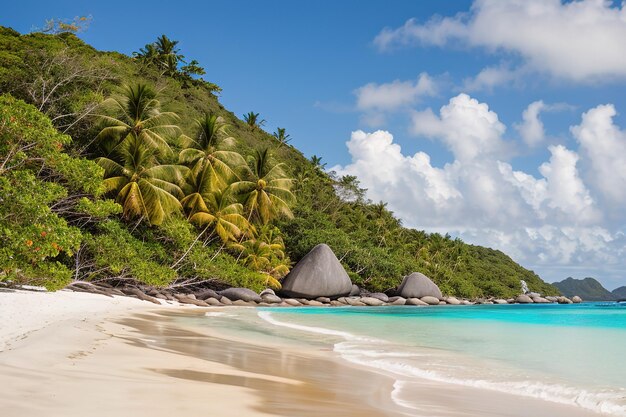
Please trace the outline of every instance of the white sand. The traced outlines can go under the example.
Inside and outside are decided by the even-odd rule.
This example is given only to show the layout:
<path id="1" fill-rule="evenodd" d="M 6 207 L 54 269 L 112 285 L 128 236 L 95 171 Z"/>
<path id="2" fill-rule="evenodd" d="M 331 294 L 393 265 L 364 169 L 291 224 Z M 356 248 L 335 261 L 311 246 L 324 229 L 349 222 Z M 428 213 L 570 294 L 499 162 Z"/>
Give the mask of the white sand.
<path id="1" fill-rule="evenodd" d="M 39 291 L 16 291 L 0 290 L 0 352 L 11 349 L 12 346 L 32 333 L 40 330 L 52 324 L 67 321 L 82 321 L 97 316 L 149 309 L 154 309 L 156 305 L 128 297 L 106 297 L 101 295 L 68 291 L 49 292 Z"/>

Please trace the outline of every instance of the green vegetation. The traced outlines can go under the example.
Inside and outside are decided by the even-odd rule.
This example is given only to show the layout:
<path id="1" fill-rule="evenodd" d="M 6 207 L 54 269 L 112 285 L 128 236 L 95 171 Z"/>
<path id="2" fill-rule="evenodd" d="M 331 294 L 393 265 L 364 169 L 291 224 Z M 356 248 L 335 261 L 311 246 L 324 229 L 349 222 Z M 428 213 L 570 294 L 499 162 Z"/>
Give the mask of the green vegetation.
<path id="1" fill-rule="evenodd" d="M 613 293 L 604 288 L 600 282 L 593 278 L 589 277 L 582 279 L 576 279 L 569 277 L 562 281 L 553 283 L 553 285 L 559 289 L 562 294 L 568 297 L 579 296 L 586 301 L 610 301 L 619 298 Z"/>
<path id="2" fill-rule="evenodd" d="M 557 290 L 498 251 L 471 245 L 450 237 L 404 228 L 383 203 L 370 202 L 355 177 L 327 174 L 320 157 L 306 158 L 288 143 L 291 136 L 281 127 L 272 135 L 265 132 L 259 114 L 250 111 L 241 121 L 218 102 L 216 85 L 197 77 L 205 73 L 196 60 L 185 61 L 176 42 L 162 36 L 130 57 L 118 53 L 96 51 L 70 33 L 21 35 L 10 29 L 0 28 L 0 228 L 0 280 L 34 283 L 57 289 L 74 280 L 140 283 L 157 287 L 205 284 L 243 286 L 258 290 L 268 285 L 276 287 L 292 265 L 319 242 L 330 244 L 355 283 L 372 290 L 384 290 L 398 285 L 403 275 L 418 270 L 432 277 L 446 293 L 467 297 L 512 295 L 519 292 L 519 279 L 525 279 L 533 291 L 555 294 Z"/>

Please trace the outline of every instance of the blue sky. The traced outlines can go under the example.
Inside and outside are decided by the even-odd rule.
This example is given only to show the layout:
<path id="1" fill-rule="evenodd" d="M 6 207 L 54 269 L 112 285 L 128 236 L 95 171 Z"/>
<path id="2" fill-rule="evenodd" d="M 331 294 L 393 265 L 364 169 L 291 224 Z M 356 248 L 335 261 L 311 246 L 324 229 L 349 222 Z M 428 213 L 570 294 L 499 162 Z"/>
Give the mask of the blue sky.
<path id="1" fill-rule="evenodd" d="M 386 200 L 407 226 L 459 235 L 467 241 L 501 249 L 549 281 L 594 275 L 610 289 L 626 284 L 626 132 L 626 88 L 626 21 L 626 15 L 619 3 L 593 0 L 562 3 L 558 0 L 477 0 L 440 2 L 436 1 L 334 1 L 300 2 L 287 1 L 175 2 L 132 2 L 26 1 L 5 6 L 1 23 L 25 33 L 51 17 L 94 16 L 91 26 L 81 37 L 96 48 L 131 53 L 163 33 L 179 41 L 183 53 L 207 68 L 207 79 L 223 87 L 222 104 L 239 115 L 252 110 L 261 113 L 270 132 L 278 126 L 288 128 L 293 144 L 309 156 L 316 154 L 339 173 L 358 175 L 373 200 Z"/>

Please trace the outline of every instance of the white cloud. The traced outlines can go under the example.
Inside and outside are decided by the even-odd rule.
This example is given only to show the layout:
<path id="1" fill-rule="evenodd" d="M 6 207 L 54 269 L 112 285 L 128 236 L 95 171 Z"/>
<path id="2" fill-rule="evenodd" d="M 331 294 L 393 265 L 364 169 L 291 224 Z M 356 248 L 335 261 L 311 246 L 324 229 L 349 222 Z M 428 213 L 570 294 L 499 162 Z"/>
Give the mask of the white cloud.
<path id="1" fill-rule="evenodd" d="M 380 84 L 374 83 L 370 83 L 358 88 L 354 92 L 357 98 L 357 109 L 364 111 L 389 111 L 415 104 L 420 97 L 435 95 L 437 90 L 436 81 L 426 73 L 422 73 L 415 81 L 411 80 L 407 81 L 394 80 L 393 82 Z"/>
<path id="2" fill-rule="evenodd" d="M 350 164 L 333 168 L 339 175 L 357 175 L 371 199 L 387 201 L 391 209 L 399 215 L 408 226 L 434 231 L 448 231 L 471 242 L 501 249 L 526 265 L 561 273 L 572 266 L 586 267 L 593 271 L 625 269 L 626 236 L 626 214 L 622 210 L 612 217 L 606 215 L 610 207 L 623 209 L 623 194 L 614 194 L 614 205 L 599 205 L 595 197 L 600 189 L 593 183 L 587 184 L 579 169 L 593 159 L 606 161 L 611 152 L 624 145 L 626 133 L 612 124 L 613 108 L 601 106 L 584 114 L 582 124 L 572 130 L 582 145 L 579 152 L 560 145 L 548 146 L 551 158 L 536 168 L 540 176 L 514 169 L 502 149 L 507 146 L 503 138 L 506 128 L 500 121 L 497 114 L 486 105 L 462 93 L 452 99 L 436 114 L 431 109 L 414 113 L 414 133 L 430 137 L 443 143 L 453 153 L 453 160 L 441 166 L 434 166 L 428 154 L 421 152 L 406 156 L 390 132 L 383 131 L 367 132 L 355 131 L 347 143 L 352 159 Z M 619 162 L 623 152 L 607 163 L 612 171 L 620 169 Z M 615 182 L 626 181 L 623 165 Z M 585 149 L 591 143 L 601 144 L 595 148 Z M 561 279 L 565 276 L 555 275 L 548 279 Z"/>
<path id="3" fill-rule="evenodd" d="M 521 58 L 525 66 L 550 75 L 579 82 L 603 81 L 607 78 L 616 77 L 622 78 L 626 76 L 626 24 L 626 9 L 623 4 L 613 5 L 611 1 L 599 0 L 564 1 L 558 0 L 475 0 L 469 12 L 446 18 L 435 17 L 422 24 L 411 18 L 401 27 L 394 29 L 385 28 L 373 41 L 382 50 L 414 44 L 433 45 L 443 47 L 452 43 L 484 48 L 488 51 L 510 53 Z"/>
<path id="4" fill-rule="evenodd" d="M 546 106 L 543 101 L 539 100 L 532 103 L 525 109 L 522 116 L 523 120 L 522 124 L 515 124 L 514 127 L 519 133 L 526 144 L 530 146 L 535 146 L 544 141 L 545 137 L 545 132 L 543 122 L 539 119 L 539 115 L 542 110 L 546 109 Z"/>
<path id="5" fill-rule="evenodd" d="M 518 78 L 525 72 L 523 69 L 512 69 L 505 65 L 502 64 L 498 66 L 487 67 L 482 70 L 474 77 L 466 78 L 463 83 L 463 89 L 465 92 L 484 91 L 491 91 L 495 88 L 504 84 L 517 83 Z"/>
<path id="6" fill-rule="evenodd" d="M 626 204 L 626 131 L 622 130 L 613 123 L 613 117 L 617 114 L 613 105 L 600 105 L 583 114 L 581 124 L 571 128 L 572 133 L 580 143 L 581 150 L 588 157 L 590 168 L 590 180 L 601 194 L 608 202 L 610 206 L 616 206 L 618 210 L 624 211 L 624 204 Z"/>
<path id="7" fill-rule="evenodd" d="M 501 137 L 507 128 L 500 122 L 496 113 L 489 110 L 487 103 L 480 103 L 466 94 L 461 94 L 450 99 L 449 103 L 440 109 L 440 116 L 435 115 L 430 109 L 413 113 L 411 130 L 414 134 L 441 139 L 458 160 L 466 161 L 485 154 L 502 154 L 506 147 Z"/>
<path id="8" fill-rule="evenodd" d="M 400 81 L 402 80 L 395 80 L 389 83 L 369 83 L 354 90 L 354 94 L 356 97 L 356 109 L 362 112 L 361 123 L 370 127 L 374 128 L 382 126 L 386 123 L 388 113 L 399 110 L 406 109 L 415 104 L 422 98 L 428 96 L 433 96 L 437 94 L 438 86 L 438 82 L 426 73 L 421 73 L 416 80 Z"/>

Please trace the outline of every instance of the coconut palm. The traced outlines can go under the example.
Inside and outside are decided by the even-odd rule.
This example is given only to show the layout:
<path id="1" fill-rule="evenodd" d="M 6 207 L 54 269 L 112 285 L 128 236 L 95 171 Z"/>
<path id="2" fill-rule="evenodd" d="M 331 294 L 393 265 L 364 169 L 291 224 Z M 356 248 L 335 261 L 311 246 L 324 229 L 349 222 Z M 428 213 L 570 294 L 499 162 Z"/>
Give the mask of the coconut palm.
<path id="1" fill-rule="evenodd" d="M 246 218 L 242 216 L 243 208 L 241 204 L 233 202 L 228 189 L 224 191 L 215 191 L 207 195 L 202 196 L 204 205 L 206 210 L 196 212 L 190 217 L 190 221 L 200 226 L 209 227 L 213 227 L 213 232 L 217 234 L 223 243 L 235 241 L 238 237 L 252 232 L 252 228 Z"/>
<path id="2" fill-rule="evenodd" d="M 282 215 L 289 217 L 293 216 L 289 206 L 294 202 L 295 198 L 291 191 L 293 180 L 288 178 L 284 170 L 285 163 L 271 164 L 269 149 L 257 150 L 254 157 L 249 158 L 249 164 L 242 180 L 232 183 L 233 192 L 241 197 L 249 217 L 259 221 L 263 224 L 267 224 L 272 218 Z"/>
<path id="3" fill-rule="evenodd" d="M 254 129 L 259 128 L 260 128 L 266 123 L 265 119 L 263 119 L 259 120 L 259 113 L 255 113 L 251 111 L 243 115 L 244 119 L 249 126 Z"/>
<path id="4" fill-rule="evenodd" d="M 104 184 L 107 191 L 116 195 L 116 200 L 123 208 L 123 216 L 128 219 L 138 217 L 147 219 L 150 224 L 157 225 L 161 224 L 164 219 L 181 208 L 178 198 L 183 198 L 183 193 L 178 184 L 182 183 L 186 168 L 175 165 L 159 165 L 156 156 L 157 151 L 143 143 L 135 134 L 131 133 L 121 146 L 116 149 L 116 159 L 102 157 L 95 160 L 105 171 L 105 177 Z"/>
<path id="5" fill-rule="evenodd" d="M 222 118 L 207 112 L 204 117 L 196 120 L 196 124 L 198 128 L 196 135 L 193 139 L 185 136 L 181 137 L 184 148 L 179 155 L 179 162 L 191 168 L 191 178 L 190 183 L 194 184 L 196 189 L 203 188 L 207 191 L 225 187 L 231 179 L 237 178 L 236 168 L 245 165 L 245 160 L 239 153 L 227 150 L 236 141 L 226 133 L 227 125 Z"/>
<path id="6" fill-rule="evenodd" d="M 112 141 L 116 147 L 127 138 L 132 136 L 148 146 L 157 149 L 163 153 L 172 152 L 167 141 L 168 137 L 178 134 L 179 128 L 173 122 L 178 120 L 178 116 L 172 112 L 161 112 L 156 92 L 149 85 L 142 83 L 123 86 L 121 95 L 108 98 L 103 102 L 101 107 L 105 112 L 96 116 L 103 122 L 104 126 L 95 139 Z"/>
<path id="7" fill-rule="evenodd" d="M 286 129 L 278 127 L 276 131 L 276 132 L 273 133 L 273 135 L 277 140 L 279 143 L 279 147 L 291 141 L 291 139 L 290 135 L 286 133 Z"/>

